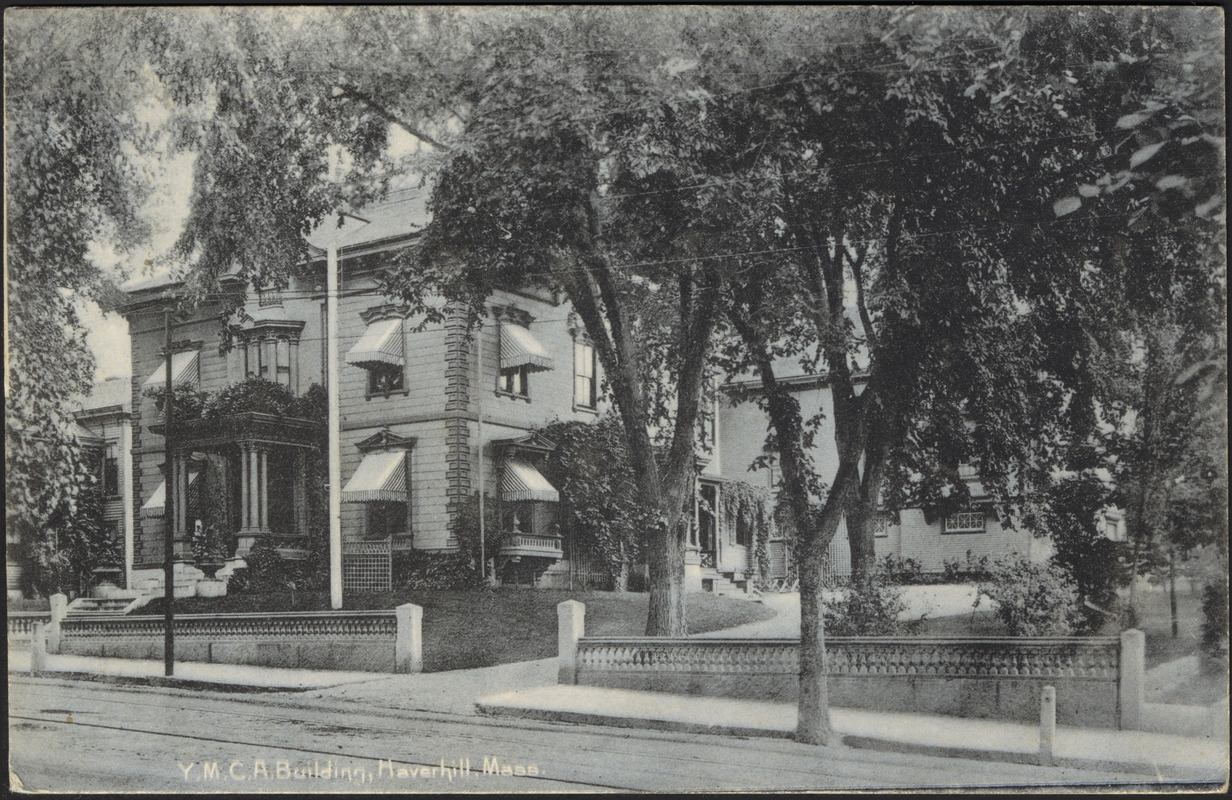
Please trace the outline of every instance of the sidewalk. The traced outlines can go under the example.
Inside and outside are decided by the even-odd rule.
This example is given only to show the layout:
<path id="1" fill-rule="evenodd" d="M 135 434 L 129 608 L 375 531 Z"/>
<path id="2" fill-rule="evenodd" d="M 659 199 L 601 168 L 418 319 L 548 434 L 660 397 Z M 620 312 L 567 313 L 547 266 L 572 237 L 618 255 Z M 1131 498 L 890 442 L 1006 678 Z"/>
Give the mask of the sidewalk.
<path id="1" fill-rule="evenodd" d="M 537 719 L 700 733 L 789 738 L 796 725 L 796 707 L 790 704 L 668 694 L 597 687 L 554 685 L 514 691 L 479 699 L 476 706 L 487 714 Z M 898 752 L 1038 764 L 1038 727 L 1021 723 L 930 715 L 831 708 L 831 722 L 848 746 Z M 1229 751 L 1227 739 L 1212 735 L 1192 736 L 1058 726 L 1054 743 L 1054 766 L 1127 772 L 1183 780 L 1227 780 Z"/>

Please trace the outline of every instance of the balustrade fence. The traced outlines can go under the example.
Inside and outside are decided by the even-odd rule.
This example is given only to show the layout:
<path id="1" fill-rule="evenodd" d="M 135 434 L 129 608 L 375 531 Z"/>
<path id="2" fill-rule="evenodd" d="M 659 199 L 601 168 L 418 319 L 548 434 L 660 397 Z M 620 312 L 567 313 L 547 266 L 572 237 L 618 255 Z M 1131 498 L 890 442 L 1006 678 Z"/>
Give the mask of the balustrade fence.
<path id="1" fill-rule="evenodd" d="M 15 648 L 22 649 L 30 647 L 34 626 L 41 622 L 46 624 L 52 621 L 51 611 L 15 612 L 9 611 L 8 616 L 8 646 Z"/>
<path id="2" fill-rule="evenodd" d="M 421 608 L 408 604 L 395 609 L 363 611 L 177 615 L 174 622 L 176 660 L 280 667 L 385 672 L 416 672 L 422 668 Z M 163 656 L 163 616 L 144 615 L 80 619 L 71 616 L 60 621 L 58 648 L 49 651 L 92 656 L 161 660 Z"/>
<path id="3" fill-rule="evenodd" d="M 1120 637 L 960 637 L 827 637 L 825 641 L 828 697 L 833 706 L 1023 720 L 1038 720 L 1040 693 L 1045 685 L 1056 686 L 1058 722 L 1086 726 L 1136 728 L 1140 717 L 1144 663 L 1142 633 L 1130 630 Z M 798 698 L 799 640 L 642 637 L 584 637 L 578 620 L 576 640 L 567 632 L 575 629 L 562 603 L 560 629 L 561 681 L 588 685 L 789 702 Z"/>

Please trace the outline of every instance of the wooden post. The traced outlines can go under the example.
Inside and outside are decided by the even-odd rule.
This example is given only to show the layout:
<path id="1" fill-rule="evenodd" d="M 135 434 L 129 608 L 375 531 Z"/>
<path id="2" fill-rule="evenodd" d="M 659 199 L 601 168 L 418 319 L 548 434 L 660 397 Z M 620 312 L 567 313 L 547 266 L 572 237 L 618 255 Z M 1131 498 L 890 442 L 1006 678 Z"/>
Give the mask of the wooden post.
<path id="1" fill-rule="evenodd" d="M 1040 705 L 1039 766 L 1054 766 L 1054 745 L 1056 722 L 1056 691 L 1054 686 L 1046 686 L 1042 689 Z"/>

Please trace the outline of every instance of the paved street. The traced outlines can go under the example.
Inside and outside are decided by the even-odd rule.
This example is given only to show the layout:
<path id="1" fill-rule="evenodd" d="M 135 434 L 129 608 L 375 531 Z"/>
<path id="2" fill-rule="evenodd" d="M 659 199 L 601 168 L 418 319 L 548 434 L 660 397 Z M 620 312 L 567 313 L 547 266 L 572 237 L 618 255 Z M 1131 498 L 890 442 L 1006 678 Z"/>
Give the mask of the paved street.
<path id="1" fill-rule="evenodd" d="M 217 693 L 28 678 L 10 674 L 10 768 L 24 789 L 38 791 L 436 791 L 631 791 L 882 788 L 1092 785 L 1128 788 L 1140 785 L 1141 776 L 843 749 L 821 751 L 787 741 L 633 731 L 564 724 L 498 720 L 448 713 L 390 711 L 379 704 L 283 693 L 239 696 Z"/>

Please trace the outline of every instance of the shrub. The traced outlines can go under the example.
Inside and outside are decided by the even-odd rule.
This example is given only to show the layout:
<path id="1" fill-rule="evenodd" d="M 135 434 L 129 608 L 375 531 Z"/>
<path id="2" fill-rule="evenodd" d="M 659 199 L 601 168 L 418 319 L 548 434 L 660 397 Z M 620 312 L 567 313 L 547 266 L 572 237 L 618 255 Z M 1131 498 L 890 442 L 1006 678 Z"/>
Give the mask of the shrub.
<path id="1" fill-rule="evenodd" d="M 1228 635 L 1229 623 L 1229 591 L 1227 581 L 1221 580 L 1204 587 L 1202 607 L 1204 617 L 1202 631 L 1202 648 L 1209 656 L 1221 656 L 1221 644 Z"/>
<path id="2" fill-rule="evenodd" d="M 244 558 L 246 567 L 236 570 L 228 582 L 227 589 L 229 594 L 242 594 L 259 595 L 280 593 L 289 590 L 314 590 L 324 588 L 328 581 L 328 568 L 322 569 L 322 553 L 317 549 L 310 550 L 308 557 L 304 559 L 284 559 L 278 552 L 269 537 L 261 537 L 256 541 L 248 554 Z"/>
<path id="3" fill-rule="evenodd" d="M 451 523 L 450 532 L 458 543 L 458 553 L 466 559 L 467 563 L 473 564 L 474 573 L 479 574 L 480 549 L 479 524 L 479 497 L 477 491 L 459 505 L 458 512 Z M 484 516 L 484 544 L 483 553 L 485 560 L 492 560 L 499 551 L 504 538 L 496 501 L 490 497 L 485 499 Z"/>
<path id="4" fill-rule="evenodd" d="M 974 605 L 978 607 L 983 598 L 987 597 L 997 604 L 996 614 L 1004 625 L 1008 634 L 1014 636 L 1052 636 L 1073 634 L 1077 628 L 1081 617 L 1078 591 L 1072 578 L 1066 570 L 1054 562 L 1037 563 L 1015 554 L 1007 557 L 997 559 L 990 565 L 988 581 L 982 582 Z"/>
<path id="5" fill-rule="evenodd" d="M 923 622 L 923 618 L 905 622 L 899 620 L 899 615 L 907 608 L 901 597 L 901 591 L 893 577 L 883 565 L 870 575 L 866 583 L 853 586 L 845 591 L 841 600 L 826 606 L 824 611 L 826 634 L 837 636 L 883 636 L 915 632 Z"/>
<path id="6" fill-rule="evenodd" d="M 911 558 L 901 558 L 890 553 L 883 558 L 877 569 L 887 580 L 894 584 L 901 585 L 924 583 L 923 569 L 917 561 Z"/>
<path id="7" fill-rule="evenodd" d="M 968 549 L 964 562 L 957 559 L 943 560 L 943 569 L 940 579 L 942 583 L 961 583 L 985 581 L 989 577 L 988 562 L 988 556 L 983 556 L 978 559 L 973 558 L 972 552 Z"/>
<path id="8" fill-rule="evenodd" d="M 187 385 L 174 385 L 172 393 L 172 402 L 174 418 L 178 421 L 197 420 L 202 418 L 209 397 L 207 393 L 201 392 Z M 166 393 L 163 385 L 149 387 L 143 394 L 154 401 L 156 417 L 160 422 L 165 421 L 165 399 Z"/>
<path id="9" fill-rule="evenodd" d="M 479 581 L 479 576 L 473 560 L 463 552 L 435 553 L 412 550 L 395 553 L 392 567 L 394 587 L 411 590 L 440 590 L 473 588 Z"/>
<path id="10" fill-rule="evenodd" d="M 227 387 L 209 395 L 204 412 L 209 419 L 216 419 L 246 412 L 255 412 L 286 416 L 290 415 L 290 410 L 297 405 L 297 400 L 292 391 L 287 386 L 260 378 L 251 378 Z"/>

